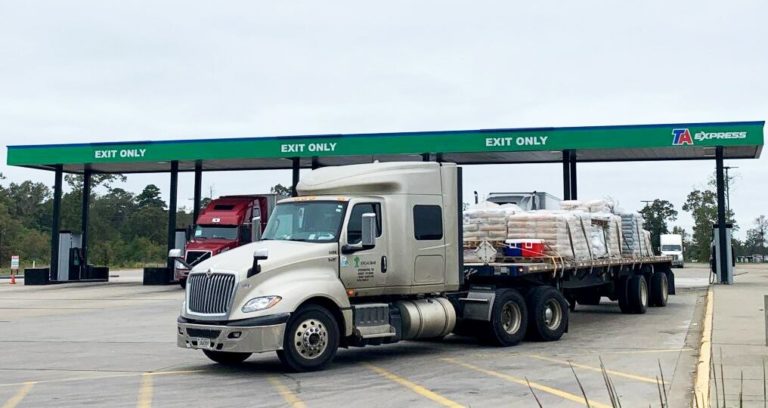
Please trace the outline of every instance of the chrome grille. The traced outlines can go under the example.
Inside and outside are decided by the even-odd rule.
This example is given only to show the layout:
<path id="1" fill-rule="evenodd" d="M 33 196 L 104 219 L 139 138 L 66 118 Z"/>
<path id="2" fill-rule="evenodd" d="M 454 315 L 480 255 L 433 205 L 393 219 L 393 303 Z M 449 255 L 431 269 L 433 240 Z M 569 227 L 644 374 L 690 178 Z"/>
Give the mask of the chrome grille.
<path id="1" fill-rule="evenodd" d="M 231 274 L 215 273 L 210 274 L 200 273 L 189 275 L 188 281 L 189 289 L 189 310 L 194 313 L 211 314 L 224 314 L 228 312 L 235 285 L 235 276 Z"/>

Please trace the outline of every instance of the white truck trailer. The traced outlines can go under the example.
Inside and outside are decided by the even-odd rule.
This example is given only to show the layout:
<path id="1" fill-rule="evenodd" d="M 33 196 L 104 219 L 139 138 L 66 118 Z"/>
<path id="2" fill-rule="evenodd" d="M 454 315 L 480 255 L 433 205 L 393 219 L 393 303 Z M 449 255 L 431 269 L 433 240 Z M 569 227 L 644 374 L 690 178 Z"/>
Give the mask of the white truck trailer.
<path id="1" fill-rule="evenodd" d="M 672 265 L 682 268 L 684 267 L 683 240 L 681 235 L 677 234 L 662 234 L 660 237 L 660 246 L 661 244 L 660 253 L 664 256 L 672 256 Z"/>
<path id="2" fill-rule="evenodd" d="M 513 346 L 527 337 L 547 341 L 558 340 L 568 330 L 569 310 L 577 302 L 589 304 L 599 302 L 601 295 L 617 299 L 624 313 L 644 313 L 647 306 L 665 306 L 668 293 L 675 293 L 669 257 L 624 258 L 582 262 L 526 263 L 493 255 L 485 262 L 463 263 L 461 167 L 446 163 L 398 162 L 321 168 L 313 171 L 298 184 L 299 197 L 282 200 L 273 211 L 261 241 L 238 247 L 194 266 L 189 276 L 185 300 L 177 324 L 177 346 L 202 350 L 210 359 L 223 364 L 237 364 L 255 353 L 275 351 L 286 368 L 293 371 L 321 370 L 333 360 L 338 348 L 393 343 L 403 340 L 441 338 L 454 331 L 475 336 L 497 346 Z M 174 250 L 168 255 L 178 259 L 180 251 Z"/>

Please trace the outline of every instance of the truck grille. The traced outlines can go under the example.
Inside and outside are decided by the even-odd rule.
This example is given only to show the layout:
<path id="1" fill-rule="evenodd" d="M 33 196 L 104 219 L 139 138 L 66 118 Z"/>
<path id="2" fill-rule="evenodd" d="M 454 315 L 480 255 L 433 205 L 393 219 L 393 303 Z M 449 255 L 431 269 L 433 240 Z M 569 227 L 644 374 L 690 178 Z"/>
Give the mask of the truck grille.
<path id="1" fill-rule="evenodd" d="M 186 255 L 185 262 L 190 265 L 194 265 L 203 261 L 211 257 L 211 252 L 207 251 L 187 251 Z"/>
<path id="2" fill-rule="evenodd" d="M 209 274 L 197 273 L 189 276 L 188 280 L 189 290 L 189 308 L 191 312 L 207 314 L 224 314 L 228 312 L 231 298 L 234 292 L 235 280 L 235 276 L 231 274 L 215 273 Z"/>

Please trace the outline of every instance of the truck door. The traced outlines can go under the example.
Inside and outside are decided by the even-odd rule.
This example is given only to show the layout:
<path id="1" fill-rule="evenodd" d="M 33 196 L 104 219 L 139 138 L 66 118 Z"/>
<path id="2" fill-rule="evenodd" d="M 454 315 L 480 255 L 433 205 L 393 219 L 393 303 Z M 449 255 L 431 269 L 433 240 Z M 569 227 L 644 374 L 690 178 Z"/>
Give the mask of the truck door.
<path id="1" fill-rule="evenodd" d="M 356 202 L 348 212 L 346 223 L 340 241 L 342 246 L 360 244 L 362 237 L 362 215 L 366 213 L 375 213 L 377 221 L 376 245 L 373 249 L 361 250 L 348 254 L 340 253 L 340 277 L 346 288 L 364 288 L 381 286 L 386 283 L 386 275 L 388 267 L 387 250 L 387 232 L 383 228 L 382 202 Z"/>
<path id="2" fill-rule="evenodd" d="M 434 205 L 423 201 L 412 206 L 412 213 L 410 218 L 412 222 L 413 239 L 411 247 L 414 261 L 413 284 L 419 285 L 436 284 L 444 283 L 445 277 L 445 262 L 446 250 L 442 209 L 439 200 L 434 200 Z"/>

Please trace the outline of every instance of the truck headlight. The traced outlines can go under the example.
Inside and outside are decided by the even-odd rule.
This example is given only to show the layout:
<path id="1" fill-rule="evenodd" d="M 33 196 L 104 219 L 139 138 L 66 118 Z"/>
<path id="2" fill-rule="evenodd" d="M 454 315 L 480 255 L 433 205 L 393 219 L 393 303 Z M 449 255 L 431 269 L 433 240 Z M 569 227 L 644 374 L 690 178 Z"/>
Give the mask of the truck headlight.
<path id="1" fill-rule="evenodd" d="M 270 308 L 277 304 L 282 298 L 279 296 L 265 296 L 251 299 L 241 308 L 242 312 L 247 313 L 263 310 Z"/>

